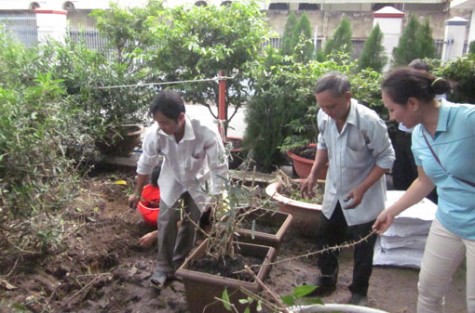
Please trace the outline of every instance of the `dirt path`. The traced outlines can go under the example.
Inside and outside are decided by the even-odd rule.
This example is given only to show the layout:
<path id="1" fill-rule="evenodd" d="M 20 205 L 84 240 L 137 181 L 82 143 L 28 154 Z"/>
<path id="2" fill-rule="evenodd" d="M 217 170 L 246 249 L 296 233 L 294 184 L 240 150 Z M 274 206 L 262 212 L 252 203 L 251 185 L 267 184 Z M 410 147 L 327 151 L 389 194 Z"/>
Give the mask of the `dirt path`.
<path id="1" fill-rule="evenodd" d="M 83 183 L 82 196 L 63 214 L 64 221 L 69 233 L 64 250 L 45 258 L 28 263 L 13 274 L 0 277 L 0 312 L 42 312 L 76 312 L 85 313 L 114 312 L 147 313 L 155 312 L 172 313 L 188 312 L 182 282 L 174 281 L 160 293 L 149 287 L 148 280 L 154 267 L 156 247 L 145 249 L 138 246 L 138 238 L 149 230 L 142 224 L 140 215 L 126 207 L 128 187 L 114 184 L 120 178 L 132 183 L 134 175 L 132 171 L 108 171 L 99 173 Z M 415 313 L 417 270 L 374 267 L 369 294 L 369 306 L 382 309 L 392 313 Z M 316 277 L 315 256 L 274 265 L 266 282 L 275 292 L 281 295 L 291 292 L 292 288 Z M 350 295 L 347 289 L 351 279 L 351 251 L 344 251 L 341 256 L 341 268 L 337 291 L 331 297 L 323 298 L 324 302 L 345 302 Z M 280 250 L 279 259 L 305 254 L 315 248 L 313 240 L 288 233 Z M 447 313 L 465 312 L 465 290 L 464 281 L 465 269 L 460 269 L 447 297 Z M 1 269 L 1 273 L 9 273 L 10 269 Z"/>

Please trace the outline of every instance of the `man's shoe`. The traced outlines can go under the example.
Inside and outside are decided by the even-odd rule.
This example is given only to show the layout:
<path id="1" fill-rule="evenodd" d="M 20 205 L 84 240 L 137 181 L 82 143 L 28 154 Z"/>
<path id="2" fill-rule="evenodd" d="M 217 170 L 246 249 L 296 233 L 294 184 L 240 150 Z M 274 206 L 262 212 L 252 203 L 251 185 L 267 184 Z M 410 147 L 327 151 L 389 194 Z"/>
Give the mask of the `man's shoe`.
<path id="1" fill-rule="evenodd" d="M 349 304 L 361 306 L 365 306 L 368 304 L 368 300 L 367 296 L 362 295 L 357 293 L 352 293 L 352 295 L 348 303 Z"/>
<path id="2" fill-rule="evenodd" d="M 336 289 L 336 283 L 330 282 L 328 278 L 329 277 L 325 277 L 319 276 L 318 277 L 314 285 L 318 286 L 315 290 L 305 296 L 310 297 L 318 297 L 327 296 L 334 292 Z"/>
<path id="3" fill-rule="evenodd" d="M 164 272 L 158 270 L 156 271 L 155 271 L 150 279 L 150 283 L 152 287 L 154 287 L 158 289 L 162 289 L 165 285 L 166 282 L 168 278 L 168 274 Z"/>

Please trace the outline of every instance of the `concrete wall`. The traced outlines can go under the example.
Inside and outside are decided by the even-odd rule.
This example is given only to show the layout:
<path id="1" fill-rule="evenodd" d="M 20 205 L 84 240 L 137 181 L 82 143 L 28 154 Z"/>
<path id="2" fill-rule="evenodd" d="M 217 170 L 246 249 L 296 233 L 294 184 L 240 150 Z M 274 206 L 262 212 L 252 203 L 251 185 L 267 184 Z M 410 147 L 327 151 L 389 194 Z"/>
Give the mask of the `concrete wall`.
<path id="1" fill-rule="evenodd" d="M 345 16 L 351 21 L 353 36 L 356 39 L 366 39 L 371 31 L 373 24 L 373 11 L 369 10 L 359 11 L 354 11 L 350 6 L 350 10 L 337 11 L 333 10 L 325 11 L 306 11 L 314 30 L 317 26 L 318 37 L 325 39 L 332 36 L 335 29 L 340 23 L 343 16 Z M 456 16 L 471 20 L 471 10 L 450 10 L 440 11 L 441 7 L 433 4 L 434 8 L 431 10 L 409 10 L 404 11 L 406 14 L 404 20 L 404 24 L 406 24 L 411 14 L 416 16 L 421 23 L 428 19 L 433 31 L 433 36 L 435 40 L 444 40 L 445 21 Z M 273 30 L 280 36 L 283 34 L 288 15 L 291 11 L 281 11 L 274 10 L 266 12 L 270 24 Z M 296 15 L 299 16 L 304 12 L 295 10 Z M 421 5 L 413 8 L 427 8 Z M 337 5 L 332 5 L 335 10 Z"/>

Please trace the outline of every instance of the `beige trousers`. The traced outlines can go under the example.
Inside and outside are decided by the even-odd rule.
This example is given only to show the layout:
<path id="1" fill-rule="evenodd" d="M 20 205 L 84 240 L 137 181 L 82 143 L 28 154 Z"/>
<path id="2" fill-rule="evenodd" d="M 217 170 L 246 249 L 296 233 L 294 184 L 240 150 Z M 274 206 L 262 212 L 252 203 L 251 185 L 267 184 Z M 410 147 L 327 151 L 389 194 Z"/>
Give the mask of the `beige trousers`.
<path id="1" fill-rule="evenodd" d="M 418 297 L 417 310 L 418 313 L 444 313 L 445 295 L 450 286 L 453 275 L 456 270 L 465 258 L 467 270 L 466 275 L 466 291 L 467 313 L 475 313 L 475 241 L 463 239 L 450 232 L 436 219 L 432 224 L 425 248 L 419 277 L 418 288 L 419 293 Z"/>

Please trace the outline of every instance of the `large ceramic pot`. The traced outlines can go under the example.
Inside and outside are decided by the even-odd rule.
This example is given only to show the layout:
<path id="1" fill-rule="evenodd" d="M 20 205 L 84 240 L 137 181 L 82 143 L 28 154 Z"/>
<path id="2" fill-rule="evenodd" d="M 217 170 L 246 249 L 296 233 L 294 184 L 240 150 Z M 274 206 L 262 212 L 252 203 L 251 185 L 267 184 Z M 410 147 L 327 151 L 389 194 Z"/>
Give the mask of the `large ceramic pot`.
<path id="1" fill-rule="evenodd" d="M 269 184 L 266 188 L 266 194 L 279 204 L 279 211 L 292 214 L 293 218 L 291 229 L 301 234 L 312 236 L 316 234 L 322 216 L 321 208 L 321 204 L 310 203 L 292 199 L 280 193 L 281 185 L 280 181 Z M 298 182 L 301 180 L 295 180 Z"/>
<path id="2" fill-rule="evenodd" d="M 293 168 L 295 172 L 299 178 L 307 178 L 310 172 L 314 162 L 315 153 L 312 156 L 306 157 L 306 155 L 301 155 L 300 152 L 306 150 L 316 150 L 316 144 L 310 144 L 306 147 L 301 149 L 296 149 L 291 151 L 287 151 L 288 156 L 292 162 Z M 327 167 L 317 175 L 317 179 L 325 179 L 327 172 Z"/>
<path id="3" fill-rule="evenodd" d="M 289 309 L 289 313 L 307 313 L 328 312 L 354 313 L 389 313 L 389 312 L 378 309 L 362 306 L 353 305 L 345 304 L 336 304 L 331 303 L 327 304 L 320 304 L 301 306 L 297 306 Z"/>
<path id="4" fill-rule="evenodd" d="M 224 290 L 226 289 L 230 298 L 230 302 L 237 307 L 238 312 L 244 312 L 248 304 L 240 304 L 239 299 L 245 299 L 249 296 L 242 292 L 242 287 L 256 294 L 262 289 L 256 280 L 245 281 L 197 271 L 190 269 L 191 263 L 205 256 L 209 239 L 205 239 L 190 255 L 176 272 L 176 276 L 181 277 L 184 283 L 186 300 L 188 304 L 188 308 L 191 313 L 218 313 L 227 312 L 222 302 L 216 299 L 221 299 Z M 237 251 L 244 256 L 253 256 L 263 260 L 263 262 L 257 274 L 258 279 L 263 280 L 267 278 L 270 271 L 270 265 L 268 265 L 275 257 L 276 252 L 273 247 L 257 245 L 245 243 L 234 243 Z M 249 312 L 256 313 L 257 311 L 256 307 L 251 305 Z"/>
<path id="5" fill-rule="evenodd" d="M 144 127 L 139 124 L 124 124 L 119 127 L 114 128 L 110 128 L 102 139 L 96 141 L 96 145 L 101 153 L 105 155 L 114 156 L 129 156 L 135 148 L 139 146 L 141 142 L 141 135 L 144 131 Z"/>

